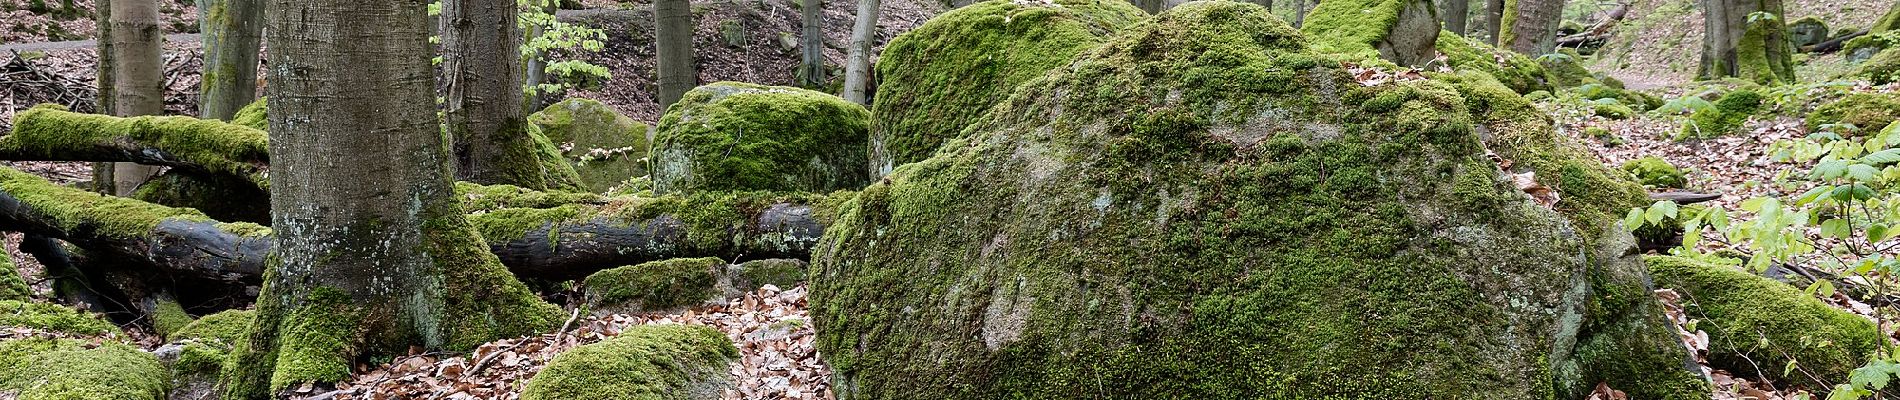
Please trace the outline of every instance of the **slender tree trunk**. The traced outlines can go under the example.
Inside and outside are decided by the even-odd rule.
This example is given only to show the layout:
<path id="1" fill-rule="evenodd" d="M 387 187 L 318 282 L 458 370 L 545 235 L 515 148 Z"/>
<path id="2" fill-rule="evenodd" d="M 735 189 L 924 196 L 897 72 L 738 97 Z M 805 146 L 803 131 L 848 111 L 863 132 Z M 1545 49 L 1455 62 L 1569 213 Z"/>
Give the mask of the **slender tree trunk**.
<path id="1" fill-rule="evenodd" d="M 258 59 L 263 23 L 263 0 L 199 0 L 200 28 L 204 52 L 200 104 L 200 118 L 228 120 L 241 108 L 256 100 Z"/>
<path id="2" fill-rule="evenodd" d="M 1304 18 L 1310 7 L 1309 6 L 1308 0 L 1295 0 L 1295 6 L 1296 6 L 1293 24 L 1294 28 L 1299 28 L 1303 26 Z"/>
<path id="3" fill-rule="evenodd" d="M 113 89 L 115 60 L 111 44 L 113 37 L 110 20 L 110 0 L 95 0 L 95 23 L 97 27 L 95 46 L 96 63 L 97 67 L 95 84 L 98 89 L 95 95 L 95 112 L 100 114 L 117 115 L 112 103 L 114 98 Z M 110 195 L 117 193 L 113 183 L 113 172 L 115 163 L 102 162 L 92 164 L 93 177 L 92 190 L 98 193 Z"/>
<path id="4" fill-rule="evenodd" d="M 870 53 L 877 31 L 877 23 L 880 4 L 880 0 L 859 0 L 856 18 L 848 51 L 847 69 L 842 96 L 846 100 L 860 104 L 869 104 L 866 90 L 871 76 Z"/>
<path id="5" fill-rule="evenodd" d="M 532 88 L 532 94 L 527 96 L 524 100 L 524 112 L 529 115 L 551 103 L 550 96 L 538 89 L 539 84 L 545 83 L 545 70 L 546 66 L 544 52 L 537 50 L 525 57 L 525 77 L 524 88 Z M 551 16 L 559 10 L 557 1 L 535 0 L 537 6 Z M 536 24 L 531 26 L 525 36 L 525 40 L 532 40 L 541 36 L 546 28 L 543 24 Z"/>
<path id="6" fill-rule="evenodd" d="M 116 116 L 156 115 L 163 112 L 163 65 L 161 57 L 162 33 L 159 28 L 157 0 L 119 0 L 111 2 L 109 22 L 112 32 L 111 42 L 112 60 L 117 64 L 112 67 L 113 109 Z M 112 175 L 115 195 L 128 196 L 141 184 L 158 173 L 160 168 L 129 163 L 114 164 Z"/>
<path id="7" fill-rule="evenodd" d="M 536 154 L 535 142 L 529 137 L 524 116 L 520 47 L 521 35 L 517 22 L 516 0 L 461 0 L 442 2 L 440 26 L 443 59 L 444 123 L 453 141 L 456 174 L 459 179 L 485 184 L 508 184 L 544 191 L 548 186 Z"/>
<path id="8" fill-rule="evenodd" d="M 1522 54 L 1535 56 L 1552 52 L 1561 20 L 1563 0 L 1509 0 L 1500 25 L 1502 29 L 1498 36 L 1500 45 Z"/>
<path id="9" fill-rule="evenodd" d="M 270 176 L 274 246 L 248 339 L 238 344 L 220 377 L 225 399 L 260 399 L 278 395 L 309 382 L 323 388 L 347 378 L 356 360 L 402 353 L 412 345 L 427 349 L 466 349 L 496 338 L 536 333 L 558 324 L 558 308 L 543 302 L 503 268 L 465 218 L 452 188 L 449 146 L 435 115 L 426 3 L 420 1 L 274 0 L 267 9 L 270 86 L 271 162 L 279 167 Z"/>
<path id="10" fill-rule="evenodd" d="M 696 86 L 698 76 L 694 59 L 693 39 L 695 24 L 689 0 L 655 0 L 656 53 L 659 72 L 659 103 L 662 109 L 669 107 L 686 93 Z"/>
<path id="11" fill-rule="evenodd" d="M 802 0 L 801 5 L 802 32 L 801 55 L 801 66 L 799 71 L 800 85 L 807 87 L 822 87 L 826 81 L 825 77 L 823 51 L 825 46 L 822 30 L 822 16 L 823 0 Z"/>
<path id="12" fill-rule="evenodd" d="M 1505 0 L 1486 0 L 1485 17 L 1485 42 L 1492 45 L 1498 45 L 1502 22 L 1506 4 Z"/>
<path id="13" fill-rule="evenodd" d="M 1469 15 L 1469 0 L 1445 0 L 1441 9 L 1443 16 L 1445 30 L 1449 31 L 1457 35 L 1463 36 L 1467 34 L 1466 30 L 1467 22 Z"/>
<path id="14" fill-rule="evenodd" d="M 1130 0 L 1135 6 L 1151 14 L 1157 14 L 1166 8 L 1166 0 Z"/>

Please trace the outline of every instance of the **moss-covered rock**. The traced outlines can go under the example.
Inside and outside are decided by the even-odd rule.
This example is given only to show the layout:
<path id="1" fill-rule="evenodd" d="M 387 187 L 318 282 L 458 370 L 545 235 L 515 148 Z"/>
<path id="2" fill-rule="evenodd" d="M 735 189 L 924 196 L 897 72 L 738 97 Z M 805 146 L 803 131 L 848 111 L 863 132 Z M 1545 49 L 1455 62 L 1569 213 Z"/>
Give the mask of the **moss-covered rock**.
<path id="1" fill-rule="evenodd" d="M 1435 58 L 1434 46 L 1442 30 L 1435 7 L 1430 0 L 1337 0 L 1319 3 L 1306 16 L 1301 29 L 1319 52 L 1349 62 L 1365 62 L 1373 60 L 1384 60 L 1402 66 L 1421 66 Z"/>
<path id="2" fill-rule="evenodd" d="M 1876 84 L 1886 84 L 1900 81 L 1900 49 L 1891 49 L 1880 52 L 1861 64 L 1851 75 L 1864 78 Z"/>
<path id="3" fill-rule="evenodd" d="M 215 398 L 215 385 L 223 366 L 235 345 L 246 338 L 255 312 L 248 310 L 229 310 L 203 316 L 169 335 L 169 343 L 154 351 L 155 355 L 173 371 L 171 399 L 185 399 Z"/>
<path id="4" fill-rule="evenodd" d="M 1852 124 L 1861 130 L 1870 131 L 1883 127 L 1900 117 L 1900 95 L 1885 93 L 1855 93 L 1832 103 L 1821 106 L 1807 115 L 1806 124 L 1810 130 L 1820 130 L 1822 126 L 1832 124 Z"/>
<path id="5" fill-rule="evenodd" d="M 870 180 L 866 166 L 869 113 L 863 107 L 828 94 L 803 89 L 732 82 L 719 82 L 695 88 L 667 110 L 658 125 L 653 149 L 655 194 L 702 191 L 755 190 L 823 192 L 858 189 Z"/>
<path id="6" fill-rule="evenodd" d="M 1678 290 L 1683 296 L 1682 303 L 1689 318 L 1700 320 L 1696 328 L 1709 334 L 1710 347 L 1709 366 L 1747 376 L 1754 376 L 1794 383 L 1811 390 L 1828 390 L 1830 382 L 1838 382 L 1869 359 L 1880 344 L 1880 335 L 1870 320 L 1829 306 L 1794 287 L 1728 266 L 1675 257 L 1647 257 L 1648 265 L 1659 286 Z M 1784 374 L 1789 363 L 1795 363 L 1807 373 Z"/>
<path id="7" fill-rule="evenodd" d="M 0 250 L 0 300 L 28 301 L 33 294 L 32 290 L 26 283 L 8 254 Z"/>
<path id="8" fill-rule="evenodd" d="M 1686 179 L 1680 170 L 1661 158 L 1651 156 L 1628 161 L 1622 165 L 1621 169 L 1636 177 L 1638 181 L 1647 186 L 1663 188 L 1682 188 L 1686 183 Z"/>
<path id="9" fill-rule="evenodd" d="M 718 257 L 672 259 L 604 270 L 588 276 L 583 282 L 585 299 L 590 308 L 596 312 L 642 312 L 670 310 L 697 305 L 719 298 L 723 293 L 719 286 L 721 274 L 728 265 Z"/>
<path id="10" fill-rule="evenodd" d="M 251 322 L 255 315 L 255 311 L 247 310 L 226 310 L 199 318 L 179 329 L 170 336 L 172 340 L 192 340 L 224 343 L 227 347 L 244 338 Z"/>
<path id="11" fill-rule="evenodd" d="M 644 325 L 631 328 L 617 336 L 598 343 L 581 346 L 560 354 L 528 381 L 521 394 L 522 400 L 712 400 L 721 398 L 721 392 L 732 385 L 727 375 L 727 364 L 738 357 L 738 352 L 731 341 L 720 332 L 704 326 L 662 325 Z"/>
<path id="12" fill-rule="evenodd" d="M 1887 49 L 1893 48 L 1895 43 L 1900 43 L 1900 31 L 1891 30 L 1886 32 L 1871 33 L 1851 39 L 1843 43 L 1842 54 L 1846 54 L 1846 59 L 1850 62 L 1862 62 Z"/>
<path id="13" fill-rule="evenodd" d="M 1595 104 L 1592 109 L 1594 115 L 1605 118 L 1615 120 L 1623 120 L 1631 118 L 1636 114 L 1636 111 L 1627 106 L 1620 103 L 1614 104 Z"/>
<path id="14" fill-rule="evenodd" d="M 154 306 L 152 310 L 150 324 L 156 334 L 161 338 L 166 338 L 179 329 L 193 322 L 193 317 L 184 311 L 182 307 L 175 299 L 165 298 L 153 299 Z"/>
<path id="15" fill-rule="evenodd" d="M 104 320 L 98 316 L 59 305 L 15 300 L 0 300 L 0 327 L 17 327 L 62 332 L 81 335 L 100 335 L 120 332 L 119 328 Z"/>
<path id="16" fill-rule="evenodd" d="M 1537 60 L 1542 67 L 1549 73 L 1549 78 L 1552 84 L 1560 88 L 1578 87 L 1586 84 L 1599 83 L 1595 77 L 1584 65 L 1583 56 L 1573 50 L 1565 49 L 1552 54 L 1540 56 Z"/>
<path id="17" fill-rule="evenodd" d="M 1808 16 L 1790 22 L 1787 27 L 1788 36 L 1794 46 L 1811 46 L 1828 40 L 1830 31 L 1828 24 L 1817 16 Z"/>
<path id="18" fill-rule="evenodd" d="M 1639 91 L 1623 89 L 1604 83 L 1596 78 L 1591 78 L 1581 85 L 1574 88 L 1575 92 L 1584 98 L 1592 100 L 1615 100 L 1619 104 L 1629 107 L 1634 111 L 1645 111 L 1660 108 L 1664 103 L 1658 96 Z"/>
<path id="19" fill-rule="evenodd" d="M 1446 61 L 1452 68 L 1462 70 L 1473 70 L 1489 74 L 1519 94 L 1553 90 L 1548 73 L 1538 61 L 1521 54 L 1491 46 L 1478 39 L 1444 32 L 1440 32 L 1436 44 L 1437 50 L 1446 56 Z"/>
<path id="20" fill-rule="evenodd" d="M 1593 301 L 1590 239 L 1610 229 L 1580 235 L 1567 218 L 1628 210 L 1621 202 L 1579 202 L 1591 210 L 1572 214 L 1543 208 L 1505 182 L 1478 129 L 1524 128 L 1502 141 L 1519 160 L 1534 158 L 1584 199 L 1614 198 L 1626 186 L 1590 187 L 1608 168 L 1568 166 L 1570 152 L 1537 146 L 1533 139 L 1558 137 L 1527 102 L 1493 80 L 1483 87 L 1496 98 L 1465 96 L 1455 83 L 1432 79 L 1364 87 L 1335 62 L 1309 48 L 1298 33 L 1254 4 L 1195 1 L 1178 6 L 1132 28 L 1063 69 L 1028 83 L 971 127 L 972 136 L 926 160 L 906 165 L 859 194 L 826 233 L 811 267 L 813 318 L 841 398 L 1580 398 L 1592 364 L 1577 351 Z M 1671 336 L 1626 335 L 1635 343 L 1677 348 L 1673 365 L 1625 375 L 1623 381 L 1683 383 L 1669 398 L 1696 398 L 1696 381 L 1674 381 L 1686 358 Z M 1506 106 L 1526 116 L 1480 127 L 1470 110 Z M 1614 349 L 1649 354 L 1640 346 Z"/>
<path id="21" fill-rule="evenodd" d="M 268 102 L 266 97 L 261 97 L 257 100 L 239 109 L 233 116 L 230 121 L 231 123 L 248 127 L 261 131 L 268 131 Z"/>
<path id="22" fill-rule="evenodd" d="M 1064 0 L 1037 2 L 990 0 L 950 10 L 891 40 L 882 52 L 876 66 L 879 83 L 873 107 L 870 172 L 879 177 L 899 165 L 926 159 L 946 141 L 960 137 L 965 127 L 993 105 L 1003 100 L 1015 86 L 1070 62 L 1075 55 L 1102 43 L 1104 37 L 1147 16 L 1127 1 Z"/>
<path id="23" fill-rule="evenodd" d="M 747 261 L 730 267 L 727 271 L 727 275 L 732 287 L 738 291 L 747 292 L 754 290 L 769 284 L 782 288 L 790 288 L 806 281 L 807 269 L 807 263 L 801 260 L 793 259 L 765 259 Z"/>
<path id="24" fill-rule="evenodd" d="M 166 398 L 170 373 L 154 356 L 129 345 L 113 342 L 94 345 L 84 340 L 66 339 L 30 338 L 0 341 L 0 392 L 15 392 L 19 400 L 153 400 Z"/>
<path id="25" fill-rule="evenodd" d="M 1714 107 L 1696 110 L 1685 123 L 1677 135 L 1677 139 L 1707 139 L 1738 132 L 1750 118 L 1761 109 L 1763 98 L 1758 92 L 1748 89 L 1738 89 L 1723 95 L 1715 103 Z"/>
<path id="26" fill-rule="evenodd" d="M 570 98 L 549 106 L 527 118 L 557 147 L 566 149 L 563 153 L 588 191 L 602 193 L 633 178 L 647 174 L 647 153 L 649 149 L 648 126 L 618 113 L 602 103 L 592 99 Z"/>

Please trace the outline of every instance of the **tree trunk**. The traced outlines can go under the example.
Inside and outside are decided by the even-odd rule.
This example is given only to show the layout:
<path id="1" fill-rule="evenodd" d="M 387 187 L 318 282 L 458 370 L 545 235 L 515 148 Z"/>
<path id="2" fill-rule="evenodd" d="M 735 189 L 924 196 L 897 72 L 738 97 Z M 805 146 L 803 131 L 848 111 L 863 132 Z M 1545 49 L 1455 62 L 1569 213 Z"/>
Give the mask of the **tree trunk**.
<path id="1" fill-rule="evenodd" d="M 871 76 L 870 54 L 877 32 L 877 23 L 880 4 L 880 0 L 859 0 L 857 12 L 848 52 L 847 67 L 842 96 L 846 100 L 860 104 L 869 105 L 869 98 L 866 92 Z"/>
<path id="2" fill-rule="evenodd" d="M 1295 0 L 1296 8 L 1293 23 L 1293 27 L 1300 28 L 1303 26 L 1304 19 L 1310 7 L 1309 6 L 1308 0 Z"/>
<path id="3" fill-rule="evenodd" d="M 156 115 L 164 111 L 164 84 L 161 48 L 163 37 L 158 24 L 158 0 L 118 0 L 110 3 L 109 25 L 112 32 L 111 42 L 112 60 L 117 64 L 112 67 L 113 107 L 114 114 L 122 116 Z M 158 173 L 160 168 L 129 163 L 114 164 L 112 177 L 115 195 L 126 196 L 134 192 L 138 186 Z"/>
<path id="4" fill-rule="evenodd" d="M 697 86 L 697 72 L 694 59 L 693 39 L 696 26 L 689 0 L 655 0 L 656 53 L 659 72 L 659 101 L 662 111 L 677 101 L 688 91 Z"/>
<path id="5" fill-rule="evenodd" d="M 1134 5 L 1150 14 L 1158 14 L 1166 8 L 1166 0 L 1131 0 Z"/>
<path id="6" fill-rule="evenodd" d="M 539 89 L 539 85 L 545 82 L 545 53 L 540 50 L 536 50 L 525 56 L 523 62 L 525 66 L 523 87 L 530 89 L 530 94 L 524 98 L 524 113 L 530 114 L 543 108 L 552 102 L 548 94 Z M 554 1 L 534 0 L 535 5 L 541 8 L 546 13 L 553 16 L 558 10 L 558 4 Z M 541 36 L 546 28 L 543 24 L 533 24 L 527 32 L 524 39 L 530 41 Z"/>
<path id="7" fill-rule="evenodd" d="M 1463 36 L 1467 34 L 1466 30 L 1467 22 L 1469 15 L 1469 0 L 1445 0 L 1441 9 L 1443 14 L 1444 26 L 1445 30 L 1457 35 Z"/>
<path id="8" fill-rule="evenodd" d="M 1485 42 L 1494 46 L 1499 44 L 1499 36 L 1505 11 L 1505 0 L 1486 0 L 1485 15 Z"/>
<path id="9" fill-rule="evenodd" d="M 204 52 L 200 104 L 200 117 L 209 119 L 228 120 L 241 108 L 256 100 L 258 60 L 263 23 L 262 17 L 263 7 L 262 0 L 199 0 L 200 28 Z"/>
<path id="10" fill-rule="evenodd" d="M 1505 47 L 1522 54 L 1534 56 L 1552 53 L 1561 19 L 1562 9 L 1564 2 L 1560 0 L 1508 0 L 1500 25 L 1499 42 L 1501 47 Z"/>
<path id="11" fill-rule="evenodd" d="M 823 52 L 825 46 L 822 30 L 822 0 L 801 0 L 802 33 L 801 52 L 801 66 L 799 71 L 800 85 L 805 87 L 812 88 L 822 87 L 826 81 L 825 76 Z"/>
<path id="12" fill-rule="evenodd" d="M 537 160 L 535 143 L 528 135 L 524 112 L 519 50 L 521 38 L 515 0 L 465 0 L 443 2 L 441 6 L 441 37 L 444 98 L 444 124 L 453 141 L 456 175 L 459 179 L 485 184 L 509 184 L 537 190 L 548 189 L 541 166 Z"/>
<path id="13" fill-rule="evenodd" d="M 264 399 L 308 383 L 326 387 L 347 378 L 357 360 L 403 353 L 412 346 L 428 349 L 467 349 L 497 338 L 538 333 L 559 324 L 559 308 L 542 301 L 506 272 L 465 218 L 451 184 L 450 148 L 435 116 L 427 8 L 421 1 L 275 0 L 267 9 L 270 57 L 270 145 L 272 162 L 282 167 L 271 173 L 274 246 L 248 339 L 239 343 L 220 380 L 225 399 Z"/>
<path id="14" fill-rule="evenodd" d="M 1701 0 L 1699 4 L 1704 12 L 1704 39 L 1697 77 L 1704 79 L 1714 79 L 1724 77 L 1739 77 L 1765 84 L 1794 82 L 1792 63 L 1793 48 L 1787 37 L 1781 0 Z M 1761 17 L 1750 18 L 1762 12 Z"/>

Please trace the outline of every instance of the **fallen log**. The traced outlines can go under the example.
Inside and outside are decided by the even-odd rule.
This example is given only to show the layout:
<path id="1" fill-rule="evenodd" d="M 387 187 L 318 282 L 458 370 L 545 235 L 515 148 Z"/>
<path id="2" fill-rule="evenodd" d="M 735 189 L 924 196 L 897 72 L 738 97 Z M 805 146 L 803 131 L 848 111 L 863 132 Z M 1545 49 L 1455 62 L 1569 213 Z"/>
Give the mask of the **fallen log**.
<path id="1" fill-rule="evenodd" d="M 1569 47 L 1573 48 L 1584 47 L 1591 44 L 1600 45 L 1609 38 L 1611 29 L 1626 16 L 1630 8 L 1630 3 L 1619 3 L 1613 8 L 1607 11 L 1599 21 L 1583 31 L 1558 38 L 1556 43 L 1560 47 Z"/>
<path id="2" fill-rule="evenodd" d="M 1846 42 L 1855 38 L 1868 34 L 1868 30 L 1863 29 L 1858 31 L 1853 32 L 1810 46 L 1804 46 L 1798 50 L 1805 52 L 1826 54 L 1841 50 Z"/>
<path id="3" fill-rule="evenodd" d="M 1681 191 L 1669 191 L 1671 192 L 1651 193 L 1648 196 L 1651 201 L 1672 201 L 1678 204 L 1683 205 L 1699 203 L 1713 200 L 1721 198 L 1721 195 Z"/>
<path id="4" fill-rule="evenodd" d="M 518 277 L 557 281 L 579 278 L 598 270 L 675 257 L 776 258 L 807 258 L 829 219 L 830 211 L 850 196 L 847 191 L 832 195 L 725 193 L 649 198 L 601 199 L 597 196 L 519 191 L 464 195 L 465 201 L 490 205 L 469 216 L 471 223 L 482 231 L 492 250 Z M 270 229 L 250 223 L 221 223 L 189 208 L 175 208 L 54 185 L 35 175 L 0 167 L 0 230 L 34 233 L 60 239 L 119 262 L 210 280 L 249 284 L 258 281 L 271 246 Z M 548 208 L 506 208 L 513 204 L 543 204 L 570 196 L 594 200 Z"/>
<path id="5" fill-rule="evenodd" d="M 268 188 L 268 139 L 264 132 L 240 125 L 180 116 L 147 116 L 126 118 L 71 112 L 58 105 L 39 105 L 15 116 L 13 130 L 0 138 L 0 159 L 19 161 L 131 162 L 239 177 L 261 189 Z"/>

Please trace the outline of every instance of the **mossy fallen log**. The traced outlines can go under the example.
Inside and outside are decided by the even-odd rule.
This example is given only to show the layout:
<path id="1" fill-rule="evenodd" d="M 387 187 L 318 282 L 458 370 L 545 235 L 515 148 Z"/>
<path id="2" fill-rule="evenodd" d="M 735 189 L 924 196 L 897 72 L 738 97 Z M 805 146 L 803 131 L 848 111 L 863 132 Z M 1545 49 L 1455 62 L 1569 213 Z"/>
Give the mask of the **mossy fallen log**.
<path id="1" fill-rule="evenodd" d="M 240 177 L 260 188 L 268 188 L 268 139 L 263 131 L 236 124 L 179 116 L 149 116 L 125 118 L 72 112 L 56 105 L 40 105 L 15 116 L 13 132 L 0 137 L 0 159 L 22 161 L 130 162 Z"/>
<path id="2" fill-rule="evenodd" d="M 476 212 L 469 217 L 504 264 L 519 277 L 552 280 L 576 279 L 602 269 L 678 257 L 713 256 L 728 258 L 807 258 L 836 206 L 852 196 L 847 191 L 832 195 L 780 194 L 764 192 L 711 193 L 653 198 L 612 198 L 489 187 L 464 187 L 464 202 Z M 271 246 L 271 229 L 251 223 L 223 223 L 190 208 L 175 208 L 54 185 L 37 176 L 0 167 L 0 230 L 29 232 L 63 240 L 119 262 L 202 278 L 230 282 L 257 282 Z M 521 204 L 548 208 L 510 208 Z"/>

